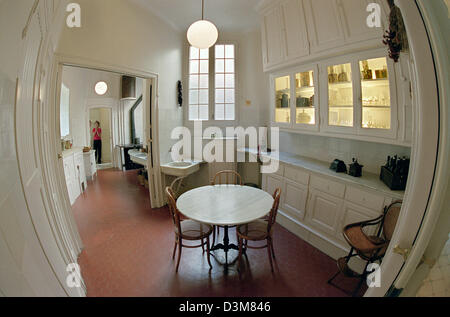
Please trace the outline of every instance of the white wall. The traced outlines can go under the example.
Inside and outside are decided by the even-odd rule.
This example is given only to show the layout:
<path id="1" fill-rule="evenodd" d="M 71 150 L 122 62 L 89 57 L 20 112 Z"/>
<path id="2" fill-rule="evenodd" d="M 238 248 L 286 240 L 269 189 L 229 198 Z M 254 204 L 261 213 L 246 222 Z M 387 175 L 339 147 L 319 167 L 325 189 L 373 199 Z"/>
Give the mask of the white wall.
<path id="1" fill-rule="evenodd" d="M 74 67 L 64 66 L 63 69 L 62 81 L 64 85 L 70 89 L 70 136 L 73 140 L 73 145 L 78 147 L 91 146 L 91 141 L 87 126 L 88 119 L 87 105 L 100 106 L 105 106 L 110 104 L 111 100 L 115 101 L 113 112 L 116 113 L 120 95 L 120 75 L 113 73 Z M 106 94 L 102 96 L 98 96 L 95 92 L 94 87 L 98 81 L 105 81 L 108 85 L 108 90 Z M 117 136 L 118 131 L 114 131 Z"/>
<path id="2" fill-rule="evenodd" d="M 175 141 L 170 140 L 170 134 L 173 128 L 182 124 L 182 110 L 177 106 L 176 93 L 176 82 L 181 79 L 182 61 L 182 48 L 184 35 L 173 29 L 146 9 L 129 0 L 79 0 L 83 16 L 81 29 L 71 29 L 65 28 L 58 49 L 59 54 L 85 58 L 91 61 L 97 61 L 106 65 L 120 66 L 159 74 L 159 99 L 160 147 L 162 163 L 170 159 L 169 150 Z"/>
<path id="3" fill-rule="evenodd" d="M 16 80 L 19 68 L 23 66 L 21 59 L 22 40 L 21 35 L 34 1 L 29 0 L 13 1 L 0 1 L 0 181 L 0 294 L 7 296 L 62 296 L 66 294 L 56 278 L 36 234 L 25 199 L 18 168 L 15 141 L 14 115 L 15 111 L 14 107 Z"/>

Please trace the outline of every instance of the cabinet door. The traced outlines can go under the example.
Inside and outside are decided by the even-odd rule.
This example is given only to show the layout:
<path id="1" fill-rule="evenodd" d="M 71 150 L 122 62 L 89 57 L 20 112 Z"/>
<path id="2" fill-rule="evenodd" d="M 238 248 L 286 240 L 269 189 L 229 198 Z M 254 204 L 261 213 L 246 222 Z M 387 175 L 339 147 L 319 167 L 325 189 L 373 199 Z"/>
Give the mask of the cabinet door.
<path id="1" fill-rule="evenodd" d="M 295 60 L 297 58 L 305 56 L 309 54 L 309 44 L 303 4 L 301 0 L 286 0 L 281 3 L 281 10 L 282 32 L 284 43 L 284 52 L 287 61 Z"/>
<path id="2" fill-rule="evenodd" d="M 382 39 L 384 27 L 384 18 L 382 21 L 381 17 L 384 17 L 383 10 L 380 14 L 381 27 L 369 27 L 367 23 L 367 19 L 370 13 L 366 10 L 369 3 L 374 3 L 374 0 L 338 0 L 338 5 L 346 39 L 346 43 L 351 44 L 356 43 L 361 41 L 377 39 L 378 40 Z"/>
<path id="3" fill-rule="evenodd" d="M 272 196 L 277 188 L 283 189 L 283 178 L 280 177 L 272 174 L 266 174 L 268 175 L 263 175 L 263 190 L 270 194 Z M 282 196 L 284 196 L 284 193 L 282 193 Z"/>
<path id="4" fill-rule="evenodd" d="M 340 229 L 341 229 L 339 225 L 341 220 L 343 200 L 324 193 L 316 190 L 311 190 L 310 194 L 310 198 L 308 204 L 308 222 L 314 227 L 321 231 L 330 235 L 331 236 L 335 236 Z"/>
<path id="5" fill-rule="evenodd" d="M 279 63 L 283 60 L 284 56 L 283 55 L 281 35 L 281 28 L 279 10 L 278 6 L 268 11 L 268 12 L 263 15 L 262 22 L 262 33 L 263 59 L 263 63 L 265 68 L 270 67 Z"/>
<path id="6" fill-rule="evenodd" d="M 293 217 L 298 220 L 303 220 L 306 212 L 306 206 L 308 194 L 308 187 L 291 181 L 286 180 L 285 185 L 283 190 L 284 194 L 284 198 L 282 206 L 282 210 L 286 212 Z"/>
<path id="7" fill-rule="evenodd" d="M 344 34 L 339 15 L 339 12 L 337 4 L 337 0 L 305 0 L 304 3 L 311 43 L 311 52 L 319 52 L 333 48 L 344 46 Z"/>
<path id="8" fill-rule="evenodd" d="M 374 219 L 381 215 L 381 213 L 378 213 L 370 209 L 348 202 L 344 202 L 342 215 L 342 219 L 340 221 L 339 231 L 337 233 L 337 237 L 343 241 L 345 240 L 342 234 L 342 229 L 347 225 L 363 221 Z M 378 227 L 376 226 L 372 226 L 364 229 L 364 232 L 369 235 L 376 235 Z"/>

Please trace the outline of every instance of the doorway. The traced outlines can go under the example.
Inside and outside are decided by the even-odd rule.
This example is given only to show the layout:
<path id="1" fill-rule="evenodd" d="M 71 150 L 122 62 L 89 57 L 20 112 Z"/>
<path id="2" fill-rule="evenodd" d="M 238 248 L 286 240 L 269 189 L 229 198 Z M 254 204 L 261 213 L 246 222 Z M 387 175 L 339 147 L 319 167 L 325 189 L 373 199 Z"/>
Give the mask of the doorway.
<path id="1" fill-rule="evenodd" d="M 89 109 L 88 115 L 89 119 L 88 125 L 89 127 L 88 135 L 90 135 L 90 147 L 96 151 L 95 156 L 98 169 L 113 168 L 113 152 L 112 109 L 107 107 L 94 107 Z"/>

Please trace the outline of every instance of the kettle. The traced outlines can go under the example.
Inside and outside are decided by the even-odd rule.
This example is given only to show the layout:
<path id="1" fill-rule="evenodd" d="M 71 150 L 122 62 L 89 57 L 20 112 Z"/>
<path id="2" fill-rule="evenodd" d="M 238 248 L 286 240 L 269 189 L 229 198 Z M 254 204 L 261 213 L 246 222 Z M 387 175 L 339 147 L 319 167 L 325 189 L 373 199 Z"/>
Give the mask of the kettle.
<path id="1" fill-rule="evenodd" d="M 362 169 L 364 166 L 359 164 L 357 160 L 354 158 L 352 159 L 353 163 L 349 165 L 349 175 L 355 177 L 361 177 L 362 175 Z"/>

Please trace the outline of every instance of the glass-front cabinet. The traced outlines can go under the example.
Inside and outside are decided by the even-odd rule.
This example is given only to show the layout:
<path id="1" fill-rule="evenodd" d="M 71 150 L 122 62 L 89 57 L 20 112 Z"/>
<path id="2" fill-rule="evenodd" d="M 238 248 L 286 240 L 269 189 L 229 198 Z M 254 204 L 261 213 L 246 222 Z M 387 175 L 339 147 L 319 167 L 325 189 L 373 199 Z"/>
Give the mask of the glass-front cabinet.
<path id="1" fill-rule="evenodd" d="M 359 61 L 360 72 L 361 76 L 361 90 L 362 112 L 362 128 L 369 129 L 374 129 L 391 130 L 391 106 L 389 74 L 387 66 L 387 59 L 383 56 L 382 58 L 378 58 Z"/>
<path id="2" fill-rule="evenodd" d="M 396 139 L 398 126 L 397 117 L 397 103 L 394 64 L 385 54 L 384 49 L 345 57 L 337 59 L 321 62 L 317 65 L 307 66 L 271 76 L 274 105 L 272 116 L 272 124 L 283 129 L 302 130 L 314 131 L 324 135 L 339 134 L 355 136 L 391 139 Z"/>
<path id="3" fill-rule="evenodd" d="M 320 128 L 325 132 L 332 133 L 339 133 L 395 139 L 397 135 L 397 110 L 395 101 L 395 86 L 394 65 L 387 57 L 374 54 L 365 56 L 343 59 L 336 63 L 328 63 L 323 65 L 323 74 L 321 82 L 326 83 L 327 88 L 323 90 L 322 114 L 326 119 Z"/>
<path id="4" fill-rule="evenodd" d="M 317 67 L 313 66 L 300 69 L 290 73 L 285 73 L 272 76 L 273 87 L 275 103 L 275 111 L 273 114 L 272 122 L 281 127 L 296 129 L 317 130 L 319 126 L 318 113 L 317 80 Z"/>
<path id="5" fill-rule="evenodd" d="M 354 93 L 352 79 L 352 67 L 350 63 L 346 63 L 348 64 L 332 65 L 327 67 L 328 91 L 328 125 L 338 127 L 354 127 Z"/>

